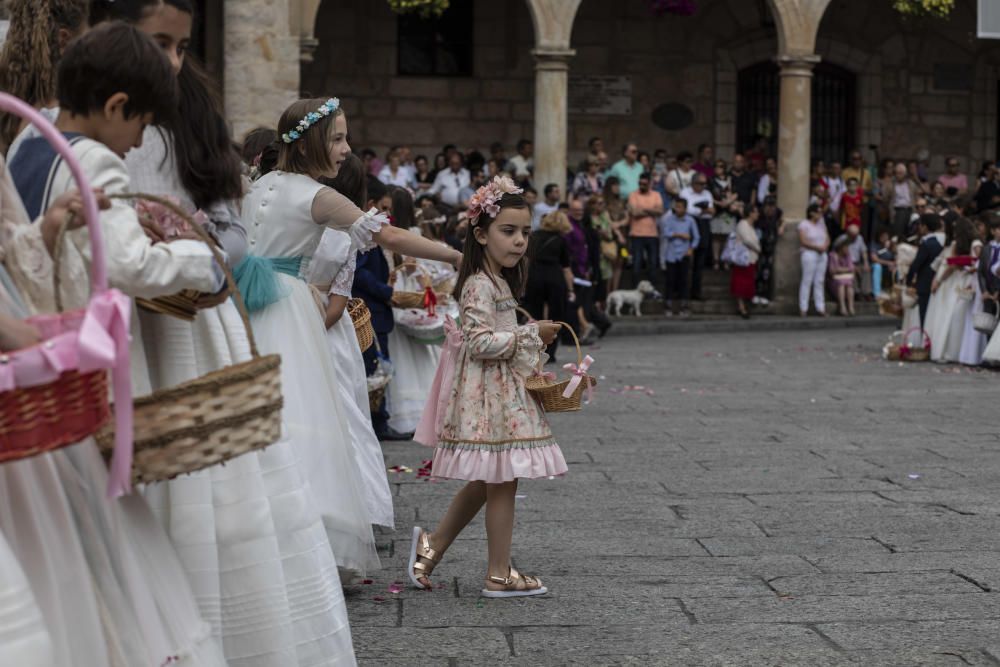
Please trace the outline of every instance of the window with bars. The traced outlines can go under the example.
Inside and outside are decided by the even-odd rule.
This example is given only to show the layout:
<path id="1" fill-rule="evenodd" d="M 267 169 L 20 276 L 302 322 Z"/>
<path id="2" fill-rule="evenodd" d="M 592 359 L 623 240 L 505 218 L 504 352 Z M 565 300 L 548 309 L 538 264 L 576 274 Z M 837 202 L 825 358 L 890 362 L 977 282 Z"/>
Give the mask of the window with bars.
<path id="1" fill-rule="evenodd" d="M 853 72 L 830 63 L 821 62 L 815 67 L 812 86 L 812 158 L 827 161 L 843 161 L 855 146 L 856 138 L 856 77 Z M 741 69 L 738 80 L 737 121 L 737 146 L 742 150 L 749 149 L 761 136 L 767 141 L 770 155 L 776 155 L 779 124 L 780 79 L 778 65 L 771 60 Z"/>

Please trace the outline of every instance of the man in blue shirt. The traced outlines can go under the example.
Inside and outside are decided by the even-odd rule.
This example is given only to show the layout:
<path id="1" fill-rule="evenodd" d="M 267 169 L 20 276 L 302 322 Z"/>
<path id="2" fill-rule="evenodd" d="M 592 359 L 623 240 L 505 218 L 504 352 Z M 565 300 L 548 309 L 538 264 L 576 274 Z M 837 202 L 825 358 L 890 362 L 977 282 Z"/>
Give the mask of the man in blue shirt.
<path id="1" fill-rule="evenodd" d="M 676 303 L 681 317 L 689 317 L 688 305 L 690 288 L 688 278 L 691 272 L 691 266 L 694 249 L 699 246 L 700 236 L 695 219 L 687 213 L 687 200 L 678 197 L 673 201 L 671 210 L 660 217 L 659 224 L 661 258 L 661 266 L 665 275 L 666 316 L 670 317 L 678 313 L 673 309 Z"/>

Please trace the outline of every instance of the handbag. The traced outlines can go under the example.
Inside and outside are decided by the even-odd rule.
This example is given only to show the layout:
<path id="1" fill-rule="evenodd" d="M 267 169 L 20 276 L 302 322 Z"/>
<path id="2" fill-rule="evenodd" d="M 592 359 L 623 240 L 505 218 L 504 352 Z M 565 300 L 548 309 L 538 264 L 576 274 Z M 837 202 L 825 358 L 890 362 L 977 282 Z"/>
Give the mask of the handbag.
<path id="1" fill-rule="evenodd" d="M 983 310 L 973 313 L 973 328 L 978 332 L 985 335 L 990 336 L 995 332 L 1000 321 L 1000 304 L 994 303 L 994 313 L 986 312 L 985 307 Z"/>
<path id="2" fill-rule="evenodd" d="M 721 260 L 726 263 L 739 267 L 746 267 L 751 264 L 750 253 L 748 249 L 739 239 L 735 232 L 731 232 L 728 237 L 724 248 L 721 254 Z"/>
<path id="3" fill-rule="evenodd" d="M 619 255 L 617 243 L 613 240 L 601 240 L 600 245 L 600 250 L 602 258 L 610 262 L 615 262 Z"/>
<path id="4" fill-rule="evenodd" d="M 117 497 L 129 492 L 133 442 L 132 388 L 130 375 L 129 334 L 131 300 L 119 291 L 108 287 L 104 240 L 95 197 L 71 146 L 59 131 L 36 110 L 15 97 L 0 92 L 0 109 L 21 117 L 33 124 L 66 162 L 79 189 L 91 247 L 90 277 L 91 296 L 85 309 L 62 312 L 59 283 L 59 262 L 63 232 L 57 242 L 53 260 L 56 313 L 29 318 L 44 339 L 39 344 L 0 354 L 0 462 L 18 460 L 74 444 L 93 434 L 108 421 L 110 410 L 108 397 L 107 376 L 111 370 L 115 399 L 116 438 L 110 448 L 113 452 L 107 492 L 110 497 Z"/>

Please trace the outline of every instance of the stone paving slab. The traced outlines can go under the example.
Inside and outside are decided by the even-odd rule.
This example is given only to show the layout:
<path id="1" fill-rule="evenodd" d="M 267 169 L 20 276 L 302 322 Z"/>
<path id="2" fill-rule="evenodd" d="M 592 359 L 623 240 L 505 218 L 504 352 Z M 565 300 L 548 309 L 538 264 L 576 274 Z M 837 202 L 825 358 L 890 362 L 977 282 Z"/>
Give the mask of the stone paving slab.
<path id="1" fill-rule="evenodd" d="M 994 414 L 998 374 L 919 364 L 888 364 L 877 358 L 887 332 L 869 328 L 818 331 L 742 332 L 607 338 L 590 349 L 601 384 L 596 400 L 581 412 L 552 416 L 553 429 L 571 466 L 565 479 L 526 481 L 520 486 L 513 558 L 520 570 L 541 576 L 552 592 L 539 600 L 497 601 L 478 598 L 486 561 L 486 539 L 481 517 L 454 544 L 435 574 L 436 590 L 389 592 L 389 584 L 406 581 L 404 569 L 412 523 L 434 525 L 460 483 L 430 483 L 406 474 L 391 475 L 399 530 L 377 532 L 384 570 L 369 574 L 373 582 L 346 588 L 356 650 L 362 666 L 515 665 L 822 666 L 1000 665 L 1000 430 L 979 417 Z M 431 450 L 408 443 L 384 443 L 387 465 L 418 467 Z"/>

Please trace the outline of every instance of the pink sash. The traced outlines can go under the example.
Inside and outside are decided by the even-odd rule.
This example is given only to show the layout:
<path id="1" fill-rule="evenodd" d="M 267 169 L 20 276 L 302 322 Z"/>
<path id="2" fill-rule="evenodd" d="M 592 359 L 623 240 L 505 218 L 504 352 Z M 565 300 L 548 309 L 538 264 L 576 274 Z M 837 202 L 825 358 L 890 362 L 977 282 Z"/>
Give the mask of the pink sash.
<path id="1" fill-rule="evenodd" d="M 432 447 L 437 446 L 454 381 L 455 368 L 458 355 L 464 341 L 462 332 L 451 317 L 446 316 L 444 327 L 445 337 L 442 347 L 442 354 L 420 421 L 417 425 L 413 439 L 417 442 Z"/>

